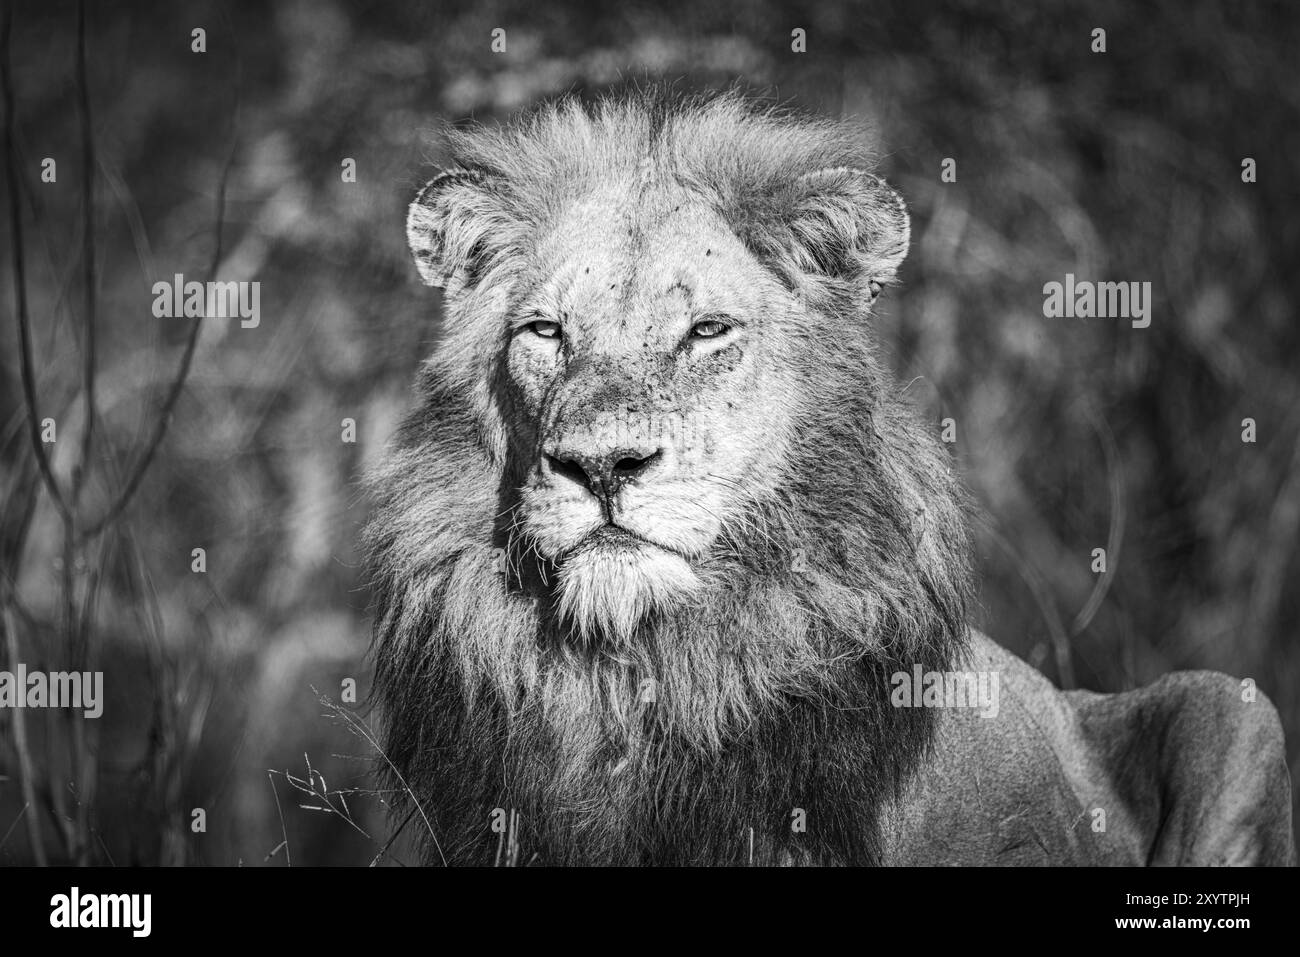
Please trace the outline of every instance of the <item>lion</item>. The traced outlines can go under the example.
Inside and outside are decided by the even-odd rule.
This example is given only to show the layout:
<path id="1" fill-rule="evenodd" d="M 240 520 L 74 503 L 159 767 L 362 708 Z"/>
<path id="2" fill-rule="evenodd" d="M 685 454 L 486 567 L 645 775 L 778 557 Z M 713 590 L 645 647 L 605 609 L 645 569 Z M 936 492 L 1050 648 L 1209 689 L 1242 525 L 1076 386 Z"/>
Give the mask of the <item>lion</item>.
<path id="1" fill-rule="evenodd" d="M 1291 863 L 1294 853 L 1282 735 L 1273 705 L 1222 674 L 1179 673 L 1127 694 L 1065 693 L 968 624 L 973 592 L 966 501 L 949 456 L 882 370 L 869 316 L 909 250 L 909 216 L 902 197 L 873 172 L 873 153 L 850 124 L 788 111 L 733 93 L 691 98 L 655 90 L 543 104 L 506 125 L 449 132 L 452 164 L 427 183 L 408 210 L 407 237 L 422 281 L 444 289 L 442 340 L 418 376 L 418 403 L 368 482 L 376 506 L 365 536 L 373 572 L 375 700 L 381 712 L 383 764 L 398 812 L 422 822 L 426 862 L 483 865 L 500 859 L 505 819 L 515 861 L 551 865 Z"/>

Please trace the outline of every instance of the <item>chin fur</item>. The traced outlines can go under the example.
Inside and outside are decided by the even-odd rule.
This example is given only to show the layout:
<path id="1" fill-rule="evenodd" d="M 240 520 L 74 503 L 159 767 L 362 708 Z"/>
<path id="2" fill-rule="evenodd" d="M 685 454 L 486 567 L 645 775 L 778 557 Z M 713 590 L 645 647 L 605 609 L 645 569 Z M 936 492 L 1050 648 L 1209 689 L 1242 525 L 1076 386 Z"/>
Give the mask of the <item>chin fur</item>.
<path id="1" fill-rule="evenodd" d="M 687 561 L 680 556 L 651 545 L 613 548 L 598 545 L 577 550 L 561 564 L 558 574 L 558 601 L 560 614 L 585 641 L 603 637 L 621 643 L 630 639 L 640 622 L 652 613 L 666 611 L 681 604 L 699 588 L 700 581 Z"/>

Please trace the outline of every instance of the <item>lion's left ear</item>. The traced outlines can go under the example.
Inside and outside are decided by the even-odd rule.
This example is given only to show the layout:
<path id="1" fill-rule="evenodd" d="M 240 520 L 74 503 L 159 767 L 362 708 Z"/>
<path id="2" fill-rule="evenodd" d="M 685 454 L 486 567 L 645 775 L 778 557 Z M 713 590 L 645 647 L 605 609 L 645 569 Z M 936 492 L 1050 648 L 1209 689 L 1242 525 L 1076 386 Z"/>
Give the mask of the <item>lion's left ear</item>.
<path id="1" fill-rule="evenodd" d="M 787 252 L 801 271 L 861 284 L 873 299 L 881 286 L 893 280 L 908 250 L 910 234 L 909 216 L 902 198 L 877 175 L 846 167 L 827 169 L 809 173 L 796 180 L 786 197 L 786 225 L 789 231 Z"/>
<path id="2" fill-rule="evenodd" d="M 503 219 L 494 198 L 493 182 L 481 172 L 457 168 L 440 173 L 427 183 L 409 207 L 406 227 L 408 243 L 421 278 L 426 285 L 446 287 L 456 278 L 472 280 L 482 269 L 490 257 L 493 236 L 503 232 Z"/>

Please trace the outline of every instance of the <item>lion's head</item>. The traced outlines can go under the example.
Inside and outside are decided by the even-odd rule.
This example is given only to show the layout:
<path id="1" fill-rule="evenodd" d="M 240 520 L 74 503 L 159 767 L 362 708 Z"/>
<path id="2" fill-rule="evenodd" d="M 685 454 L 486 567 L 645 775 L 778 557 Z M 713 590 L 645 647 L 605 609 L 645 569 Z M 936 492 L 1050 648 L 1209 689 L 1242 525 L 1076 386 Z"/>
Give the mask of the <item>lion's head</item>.
<path id="1" fill-rule="evenodd" d="M 458 856 L 472 858 L 493 806 L 520 808 L 533 847 L 548 860 L 727 860 L 741 849 L 736 828 L 753 827 L 766 854 L 792 851 L 784 828 L 793 807 L 820 807 L 822 832 L 807 848 L 840 859 L 871 857 L 874 800 L 895 787 L 925 743 L 928 718 L 887 708 L 884 674 L 898 662 L 945 661 L 962 642 L 966 593 L 963 523 L 947 460 L 897 401 L 874 357 L 868 312 L 908 249 L 906 207 L 878 176 L 850 127 L 760 108 L 733 94 L 694 101 L 650 93 L 598 102 L 550 104 L 501 129 L 476 128 L 451 135 L 455 165 L 429 182 L 410 209 L 407 234 L 423 279 L 446 288 L 444 341 L 421 375 L 422 403 L 372 484 L 380 505 L 369 533 L 377 576 L 376 678 L 393 762 L 430 805 Z"/>

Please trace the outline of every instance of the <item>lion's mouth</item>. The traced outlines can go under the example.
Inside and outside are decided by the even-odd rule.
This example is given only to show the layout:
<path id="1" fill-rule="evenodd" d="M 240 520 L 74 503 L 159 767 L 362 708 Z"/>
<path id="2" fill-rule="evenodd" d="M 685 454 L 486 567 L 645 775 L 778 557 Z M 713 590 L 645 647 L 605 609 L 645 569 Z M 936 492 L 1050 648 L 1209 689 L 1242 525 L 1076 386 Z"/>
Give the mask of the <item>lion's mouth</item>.
<path id="1" fill-rule="evenodd" d="M 624 527 L 612 523 L 608 523 L 588 534 L 584 540 L 599 544 L 617 547 L 626 547 L 633 544 L 655 544 L 644 537 Z"/>
<path id="2" fill-rule="evenodd" d="M 623 526 L 608 522 L 586 534 L 576 543 L 562 553 L 558 558 L 562 560 L 572 554 L 581 551 L 594 551 L 610 553 L 620 553 L 647 548 L 671 552 L 675 551 Z"/>

